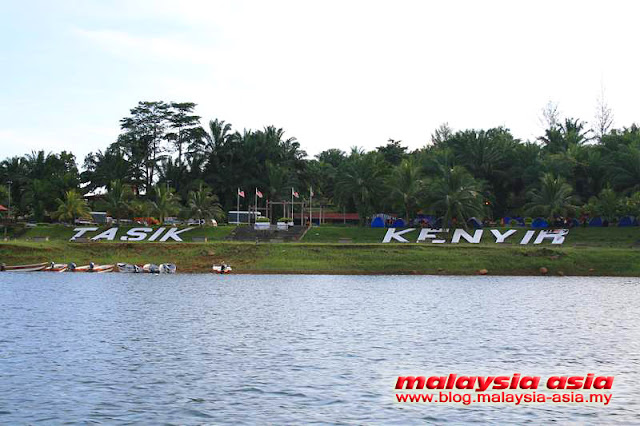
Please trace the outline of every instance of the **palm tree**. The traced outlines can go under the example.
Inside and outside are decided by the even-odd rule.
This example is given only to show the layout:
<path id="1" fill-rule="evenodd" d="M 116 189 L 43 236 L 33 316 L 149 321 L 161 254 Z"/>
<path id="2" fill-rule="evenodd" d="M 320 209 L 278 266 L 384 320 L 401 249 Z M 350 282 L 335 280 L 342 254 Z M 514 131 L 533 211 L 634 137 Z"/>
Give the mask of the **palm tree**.
<path id="1" fill-rule="evenodd" d="M 483 197 L 481 191 L 481 186 L 465 168 L 461 166 L 455 166 L 452 168 L 446 169 L 442 169 L 441 175 L 432 180 L 427 186 L 427 200 L 433 209 L 437 212 L 443 215 L 443 227 L 447 227 L 454 217 L 466 228 L 467 222 L 471 217 L 483 214 Z"/>
<path id="2" fill-rule="evenodd" d="M 367 217 L 373 213 L 375 208 L 384 197 L 386 185 L 386 168 L 380 154 L 375 152 L 364 154 L 356 150 L 352 150 L 351 156 L 339 168 L 336 179 L 336 186 L 335 191 L 336 197 L 343 206 L 353 202 L 360 218 L 360 223 L 363 224 Z"/>
<path id="3" fill-rule="evenodd" d="M 122 217 L 127 215 L 130 210 L 130 203 L 133 195 L 129 187 L 123 184 L 121 180 L 111 181 L 109 190 L 107 194 L 104 198 L 104 203 L 107 211 L 116 219 L 116 223 L 119 224 Z"/>
<path id="4" fill-rule="evenodd" d="M 28 183 L 20 201 L 21 207 L 23 211 L 30 211 L 33 215 L 36 221 L 42 221 L 47 212 L 47 205 L 51 205 L 50 201 L 54 201 L 52 191 L 53 193 L 50 182 L 44 179 L 32 179 Z M 58 202 L 57 198 L 54 202 Z"/>
<path id="5" fill-rule="evenodd" d="M 598 215 L 601 216 L 610 222 L 617 217 L 621 210 L 621 203 L 616 193 L 610 188 L 604 188 L 597 197 L 592 197 L 588 203 L 594 207 L 593 211 Z"/>
<path id="6" fill-rule="evenodd" d="M 142 218 L 146 221 L 148 217 L 150 217 L 154 209 L 153 204 L 147 200 L 138 199 L 132 201 L 130 205 L 131 210 L 134 218 Z"/>
<path id="7" fill-rule="evenodd" d="M 227 142 L 231 137 L 233 136 L 231 123 L 227 123 L 223 120 L 214 119 L 209 121 L 209 127 L 210 133 L 205 133 L 204 138 L 206 142 L 205 151 L 209 153 L 214 152 Z"/>
<path id="8" fill-rule="evenodd" d="M 224 215 L 222 207 L 217 196 L 217 195 L 211 193 L 210 189 L 202 183 L 200 183 L 196 191 L 190 191 L 189 196 L 188 205 L 192 214 L 196 214 L 201 223 L 203 218 L 211 218 L 220 219 Z"/>
<path id="9" fill-rule="evenodd" d="M 573 189 L 563 178 L 555 176 L 549 173 L 545 173 L 541 179 L 541 184 L 539 189 L 533 189 L 529 191 L 530 202 L 525 207 L 529 214 L 552 218 L 557 215 L 565 216 L 575 210 L 575 206 L 576 198 L 572 195 Z"/>
<path id="10" fill-rule="evenodd" d="M 164 223 L 166 217 L 179 211 L 178 197 L 174 193 L 173 189 L 166 184 L 165 185 L 159 184 L 154 187 L 154 199 L 151 204 L 152 204 L 154 212 L 159 215 L 160 223 Z"/>
<path id="11" fill-rule="evenodd" d="M 389 195 L 392 202 L 403 209 L 407 224 L 414 213 L 418 204 L 418 199 L 423 187 L 423 182 L 421 178 L 421 174 L 419 168 L 414 160 L 410 158 L 404 160 L 396 167 L 393 170 L 389 180 L 390 193 Z"/>
<path id="12" fill-rule="evenodd" d="M 616 187 L 630 192 L 634 192 L 640 190 L 640 141 L 626 146 L 621 146 L 618 153 L 612 157 L 609 173 L 612 182 Z"/>
<path id="13" fill-rule="evenodd" d="M 2 205 L 6 205 L 8 204 L 9 196 L 9 191 L 5 185 L 1 184 L 0 185 L 0 204 Z"/>
<path id="14" fill-rule="evenodd" d="M 76 218 L 81 217 L 89 217 L 89 209 L 87 204 L 83 197 L 74 190 L 70 190 L 65 193 L 64 201 L 60 199 L 55 200 L 58 204 L 58 208 L 52 215 L 59 220 L 66 221 L 68 220 L 74 223 Z"/>

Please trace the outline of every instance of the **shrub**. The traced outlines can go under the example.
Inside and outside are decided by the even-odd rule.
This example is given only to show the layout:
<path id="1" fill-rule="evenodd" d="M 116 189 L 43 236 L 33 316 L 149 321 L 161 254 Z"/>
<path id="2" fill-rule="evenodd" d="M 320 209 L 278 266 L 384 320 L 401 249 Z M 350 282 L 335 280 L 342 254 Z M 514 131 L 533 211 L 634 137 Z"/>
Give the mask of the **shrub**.
<path id="1" fill-rule="evenodd" d="M 277 220 L 280 222 L 292 222 L 292 219 L 288 217 L 282 217 Z"/>
<path id="2" fill-rule="evenodd" d="M 271 221 L 268 218 L 264 217 L 258 217 L 256 220 L 257 223 L 267 223 Z"/>

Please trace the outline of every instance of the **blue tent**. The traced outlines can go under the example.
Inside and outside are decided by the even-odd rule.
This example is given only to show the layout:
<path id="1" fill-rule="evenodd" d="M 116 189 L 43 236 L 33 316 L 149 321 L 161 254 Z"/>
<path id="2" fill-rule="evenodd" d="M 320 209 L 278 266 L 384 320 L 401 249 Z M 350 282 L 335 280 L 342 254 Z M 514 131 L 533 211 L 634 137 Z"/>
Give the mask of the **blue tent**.
<path id="1" fill-rule="evenodd" d="M 524 218 L 520 217 L 515 217 L 517 218 L 513 218 L 518 222 L 519 226 L 525 226 Z"/>
<path id="2" fill-rule="evenodd" d="M 373 228 L 384 228 L 385 226 L 384 220 L 380 217 L 377 217 L 372 221 L 371 226 Z"/>
<path id="3" fill-rule="evenodd" d="M 578 219 L 574 218 L 572 220 L 572 224 L 575 228 L 576 227 L 580 226 L 580 221 L 579 223 Z"/>
<path id="4" fill-rule="evenodd" d="M 482 224 L 477 218 L 473 217 L 471 217 L 468 221 L 467 223 L 475 229 L 482 229 L 483 225 Z"/>
<path id="5" fill-rule="evenodd" d="M 625 216 L 619 219 L 618 226 L 621 227 L 637 226 L 637 223 L 634 224 L 634 218 L 630 216 Z"/>
<path id="6" fill-rule="evenodd" d="M 539 217 L 534 219 L 531 225 L 531 227 L 535 229 L 546 228 L 549 226 L 548 222 L 544 219 Z"/>
<path id="7" fill-rule="evenodd" d="M 402 228 L 406 226 L 406 225 L 403 219 L 400 218 L 400 219 L 395 220 L 395 221 L 392 226 L 396 228 Z"/>
<path id="8" fill-rule="evenodd" d="M 603 222 L 601 217 L 594 217 L 588 223 L 590 227 L 601 227 L 603 226 Z"/>
<path id="9" fill-rule="evenodd" d="M 507 226 L 510 224 L 512 218 L 508 216 L 507 216 L 503 218 L 504 225 Z"/>

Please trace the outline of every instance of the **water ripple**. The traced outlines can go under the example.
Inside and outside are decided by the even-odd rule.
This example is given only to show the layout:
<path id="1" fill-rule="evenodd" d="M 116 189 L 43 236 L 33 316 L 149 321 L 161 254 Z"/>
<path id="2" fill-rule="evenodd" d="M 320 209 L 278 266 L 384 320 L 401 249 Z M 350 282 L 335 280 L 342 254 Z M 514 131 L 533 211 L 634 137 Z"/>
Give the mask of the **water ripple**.
<path id="1" fill-rule="evenodd" d="M 193 424 L 358 424 L 491 423 L 495 424 L 548 423 L 636 423 L 640 418 L 640 399 L 636 388 L 640 374 L 640 279 L 631 278 L 585 278 L 302 276 L 231 276 L 181 275 L 177 276 L 50 274 L 1 274 L 0 293 L 0 423 Z M 507 405 L 471 406 L 400 404 L 393 402 L 394 377 L 405 374 L 444 374 L 450 373 L 494 375 L 520 373 L 538 375 L 599 373 L 616 376 L 613 402 L 610 406 L 547 405 L 511 406 Z"/>

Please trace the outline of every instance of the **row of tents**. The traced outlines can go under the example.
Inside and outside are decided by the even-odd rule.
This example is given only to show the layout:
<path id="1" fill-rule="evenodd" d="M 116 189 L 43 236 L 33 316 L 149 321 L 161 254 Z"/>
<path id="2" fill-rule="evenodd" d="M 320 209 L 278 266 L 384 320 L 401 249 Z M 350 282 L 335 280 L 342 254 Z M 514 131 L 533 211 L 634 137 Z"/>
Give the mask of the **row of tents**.
<path id="1" fill-rule="evenodd" d="M 527 226 L 534 229 L 541 229 L 548 228 L 553 225 L 558 226 L 565 226 L 576 227 L 580 226 L 599 227 L 605 227 L 611 225 L 607 220 L 600 217 L 596 217 L 585 219 L 586 223 L 581 223 L 577 218 L 568 219 L 560 224 L 551 224 L 546 219 L 539 217 L 532 219 L 530 224 L 526 223 L 529 221 L 521 217 L 504 217 L 501 223 L 505 226 L 519 226 L 523 227 Z M 418 226 L 425 225 L 435 228 L 442 228 L 442 219 L 431 215 L 418 215 L 409 225 L 401 218 L 393 218 L 388 215 L 381 214 L 374 217 L 371 223 L 371 228 L 383 228 L 387 227 L 402 228 L 409 226 Z M 624 227 L 639 226 L 638 219 L 631 216 L 622 216 L 617 223 L 617 227 Z M 478 229 L 483 228 L 483 223 L 474 216 L 467 221 L 467 225 L 473 228 Z"/>

